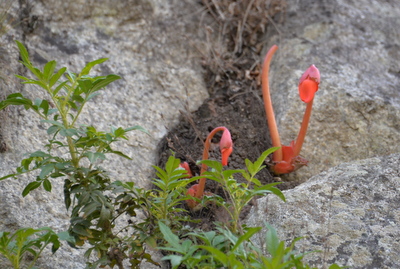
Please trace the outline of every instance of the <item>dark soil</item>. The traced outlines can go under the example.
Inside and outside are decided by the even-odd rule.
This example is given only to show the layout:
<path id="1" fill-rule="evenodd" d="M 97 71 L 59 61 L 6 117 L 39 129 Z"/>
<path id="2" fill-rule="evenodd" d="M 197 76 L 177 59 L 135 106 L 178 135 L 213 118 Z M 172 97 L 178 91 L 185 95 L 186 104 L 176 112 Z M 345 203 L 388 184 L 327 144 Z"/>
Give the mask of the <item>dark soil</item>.
<path id="1" fill-rule="evenodd" d="M 229 163 L 226 169 L 245 169 L 245 158 L 254 162 L 261 154 L 264 151 L 271 147 L 271 144 L 261 94 L 261 90 L 257 86 L 245 85 L 249 87 L 243 87 L 235 91 L 232 88 L 220 89 L 203 103 L 198 110 L 192 113 L 182 113 L 180 123 L 171 130 L 163 140 L 159 143 L 159 157 L 158 166 L 163 167 L 171 154 L 175 151 L 175 157 L 188 162 L 194 172 L 198 175 L 200 168 L 196 165 L 196 161 L 201 160 L 203 151 L 203 144 L 210 131 L 216 127 L 221 126 L 227 127 L 231 133 L 234 146 L 233 152 L 229 159 Z M 272 183 L 276 181 L 268 169 L 263 169 L 258 175 L 258 179 L 264 184 Z M 220 161 L 220 154 L 218 144 L 220 136 L 217 134 L 213 141 L 216 145 L 210 154 L 210 158 Z M 212 180 L 207 181 L 206 189 L 214 193 L 219 193 L 218 187 Z M 284 182 L 278 186 L 281 190 L 292 188 L 298 184 L 291 182 Z"/>
<path id="2" fill-rule="evenodd" d="M 259 80 L 259 74 L 261 70 L 261 62 L 263 58 L 260 54 L 263 42 L 261 37 L 256 38 L 252 35 L 245 35 L 245 30 L 241 39 L 242 45 L 238 50 L 235 32 L 238 28 L 232 28 L 230 33 L 224 33 L 229 38 L 225 47 L 232 53 L 209 53 L 210 56 L 204 59 L 204 78 L 207 84 L 210 96 L 195 112 L 181 111 L 180 123 L 172 129 L 159 144 L 159 159 L 157 165 L 162 168 L 173 151 L 176 157 L 189 163 L 193 172 L 198 174 L 200 170 L 195 161 L 201 160 L 203 151 L 203 144 L 210 131 L 219 126 L 225 126 L 230 130 L 234 145 L 234 149 L 229 161 L 227 169 L 245 169 L 245 158 L 254 162 L 264 151 L 271 147 L 269 132 L 267 125 Z M 222 216 L 226 215 L 216 209 L 206 209 L 196 215 L 204 220 L 203 227 L 217 219 L 216 215 Z M 257 179 L 264 184 L 275 182 L 280 178 L 274 178 L 268 169 L 264 169 L 258 174 Z M 210 151 L 210 159 L 220 160 L 220 154 L 218 145 L 220 134 L 214 138 L 215 147 Z M 207 180 L 206 190 L 224 196 L 219 187 L 213 181 Z M 257 21 L 257 16 L 261 17 L 266 14 L 258 12 L 253 13 L 249 12 L 248 21 L 252 22 Z M 292 188 L 298 184 L 293 182 L 284 182 L 277 187 L 283 190 Z M 224 22 L 218 21 L 220 26 L 227 23 L 226 18 Z M 219 54 L 219 59 L 212 58 Z M 229 25 L 235 25 L 231 20 Z M 272 16 L 280 13 L 276 11 Z M 239 21 L 243 18 L 235 18 Z M 243 218 L 247 212 L 243 212 Z M 252 33 L 256 32 L 254 27 Z"/>

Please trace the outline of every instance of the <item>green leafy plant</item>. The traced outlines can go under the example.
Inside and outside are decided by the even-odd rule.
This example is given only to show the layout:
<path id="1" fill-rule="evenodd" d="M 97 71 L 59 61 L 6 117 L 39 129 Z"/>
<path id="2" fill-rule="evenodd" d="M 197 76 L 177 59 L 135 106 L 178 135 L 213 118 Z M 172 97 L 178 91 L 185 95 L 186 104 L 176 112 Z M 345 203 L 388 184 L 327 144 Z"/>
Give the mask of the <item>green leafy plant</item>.
<path id="1" fill-rule="evenodd" d="M 225 228 L 217 227 L 217 231 L 202 232 L 200 231 L 186 234 L 183 239 L 180 238 L 171 231 L 168 226 L 160 221 L 159 225 L 162 232 L 167 243 L 165 247 L 159 248 L 172 253 L 165 256 L 162 260 L 169 260 L 173 269 L 178 268 L 203 268 L 212 269 L 216 268 L 239 269 L 255 268 L 264 269 L 309 269 L 313 268 L 303 262 L 303 257 L 309 253 L 299 253 L 294 250 L 295 245 L 301 238 L 294 239 L 290 245 L 285 247 L 285 241 L 280 241 L 274 228 L 266 223 L 267 231 L 265 237 L 266 245 L 266 249 L 265 253 L 259 248 L 252 243 L 251 238 L 261 231 L 262 227 L 247 227 L 242 235 L 238 235 Z M 333 269 L 343 268 L 334 263 L 328 268 Z"/>
<path id="2" fill-rule="evenodd" d="M 221 199 L 216 199 L 215 203 L 225 208 L 225 209 L 229 214 L 231 218 L 231 230 L 241 232 L 240 214 L 245 206 L 254 198 L 258 196 L 263 196 L 269 193 L 273 193 L 285 201 L 285 197 L 279 189 L 275 187 L 280 182 L 262 185 L 255 175 L 265 167 L 264 162 L 268 155 L 274 152 L 278 148 L 271 148 L 262 153 L 262 155 L 253 163 L 247 159 L 245 160 L 246 166 L 246 170 L 242 169 L 236 170 L 223 170 L 223 166 L 219 162 L 211 160 L 205 160 L 200 163 L 205 163 L 213 170 L 204 172 L 203 176 L 219 183 L 227 195 L 227 200 Z M 236 174 L 241 174 L 247 182 L 245 183 L 239 183 L 234 176 Z"/>
<path id="3" fill-rule="evenodd" d="M 49 245 L 52 245 L 51 252 L 55 253 L 60 246 L 60 239 L 69 241 L 73 240 L 66 231 L 57 234 L 49 228 L 45 227 L 40 229 L 24 228 L 18 230 L 12 234 L 8 232 L 0 232 L 0 255 L 4 256 L 11 264 L 12 268 L 17 269 L 24 268 L 29 269 L 33 267 L 44 249 Z M 29 255 L 31 259 L 26 259 Z"/>
<path id="4" fill-rule="evenodd" d="M 87 102 L 96 97 L 103 88 L 121 77 L 113 74 L 102 76 L 91 76 L 90 72 L 95 66 L 105 62 L 106 58 L 101 59 L 90 62 L 78 73 L 73 73 L 65 67 L 56 70 L 57 62 L 53 61 L 46 63 L 42 69 L 35 67 L 30 61 L 28 51 L 22 43 L 16 41 L 22 59 L 21 63 L 33 74 L 33 78 L 17 75 L 26 84 L 32 84 L 38 86 L 47 94 L 47 98 L 31 100 L 20 93 L 12 93 L 4 100 L 0 102 L 0 110 L 10 105 L 19 105 L 37 114 L 48 127 L 47 132 L 50 138 L 45 146 L 46 151 L 39 150 L 29 154 L 27 158 L 23 159 L 16 173 L 4 176 L 0 180 L 17 176 L 38 170 L 35 180 L 26 185 L 22 192 L 23 197 L 41 186 L 47 191 L 52 191 L 52 180 L 64 179 L 64 198 L 66 208 L 71 210 L 69 233 L 74 237 L 76 246 L 80 246 L 86 242 L 93 246 L 85 254 L 88 258 L 93 250 L 97 253 L 101 265 L 122 266 L 122 260 L 136 255 L 137 246 L 130 241 L 121 243 L 120 232 L 114 232 L 117 218 L 124 214 L 132 215 L 132 209 L 141 207 L 135 201 L 121 209 L 121 195 L 125 194 L 121 184 L 113 183 L 106 172 L 98 165 L 99 161 L 104 160 L 107 154 L 113 154 L 130 159 L 127 155 L 112 148 L 114 142 L 127 139 L 126 134 L 134 129 L 146 132 L 141 126 L 135 126 L 128 128 L 114 127 L 108 132 L 99 131 L 93 126 L 77 125 L 78 120 Z M 119 251 L 124 255 L 114 255 Z"/>
<path id="5" fill-rule="evenodd" d="M 186 215 L 187 211 L 181 206 L 182 202 L 188 200 L 185 194 L 187 185 L 192 182 L 200 178 L 201 177 L 194 177 L 187 179 L 186 171 L 180 167 L 180 160 L 172 156 L 170 156 L 165 166 L 165 170 L 162 169 L 156 166 L 152 166 L 157 170 L 156 174 L 158 178 L 153 179 L 152 182 L 156 187 L 151 193 L 150 206 L 151 211 L 157 221 L 161 220 L 168 223 L 169 227 L 173 227 L 178 230 L 182 228 L 182 223 L 192 220 Z"/>
<path id="6" fill-rule="evenodd" d="M 245 159 L 246 169 L 230 170 L 223 170 L 223 166 L 219 161 L 205 160 L 198 162 L 211 168 L 210 172 L 206 171 L 199 176 L 218 182 L 226 194 L 226 200 L 214 194 L 205 197 L 201 200 L 199 205 L 204 206 L 205 201 L 210 201 L 214 204 L 222 207 L 228 212 L 231 219 L 230 223 L 215 223 L 215 229 L 208 231 L 196 229 L 186 233 L 173 230 L 169 227 L 169 221 L 159 220 L 158 225 L 166 244 L 159 244 L 158 249 L 168 253 L 162 259 L 170 261 L 172 268 L 219 268 L 255 268 L 282 269 L 297 268 L 301 269 L 312 268 L 302 261 L 303 257 L 309 253 L 298 253 L 294 251 L 295 243 L 302 238 L 297 238 L 288 246 L 278 238 L 277 233 L 273 227 L 265 223 L 267 230 L 264 240 L 266 244 L 265 250 L 259 248 L 252 241 L 252 237 L 260 232 L 263 227 L 247 227 L 240 222 L 240 214 L 248 203 L 257 196 L 263 196 L 269 194 L 273 194 L 285 201 L 283 193 L 275 187 L 278 183 L 262 185 L 256 177 L 259 172 L 266 167 L 264 163 L 267 156 L 273 153 L 278 148 L 272 148 L 264 152 L 254 163 L 247 159 Z M 239 183 L 234 177 L 239 174 L 245 178 L 246 183 Z M 341 268 L 334 264 L 330 269 Z M 187 177 L 188 173 L 182 174 Z"/>

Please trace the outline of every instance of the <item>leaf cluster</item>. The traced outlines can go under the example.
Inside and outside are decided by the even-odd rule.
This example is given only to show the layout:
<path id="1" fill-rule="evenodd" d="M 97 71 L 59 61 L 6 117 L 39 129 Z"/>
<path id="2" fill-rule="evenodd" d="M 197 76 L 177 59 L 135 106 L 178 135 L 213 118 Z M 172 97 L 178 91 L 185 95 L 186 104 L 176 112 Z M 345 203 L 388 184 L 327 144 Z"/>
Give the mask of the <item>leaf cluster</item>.
<path id="1" fill-rule="evenodd" d="M 242 169 L 232 170 L 223 170 L 223 165 L 219 162 L 211 160 L 200 161 L 213 169 L 204 173 L 203 176 L 219 183 L 228 195 L 229 200 L 217 199 L 215 201 L 216 203 L 224 208 L 230 215 L 232 222 L 231 230 L 235 231 L 237 230 L 241 230 L 240 220 L 239 216 L 245 206 L 253 199 L 258 196 L 263 196 L 271 193 L 276 195 L 284 201 L 285 201 L 285 197 L 279 189 L 275 187 L 280 182 L 262 185 L 256 177 L 257 173 L 265 167 L 264 163 L 267 156 L 274 152 L 278 148 L 270 148 L 262 153 L 260 157 L 253 163 L 247 159 L 245 160 L 246 170 Z M 247 183 L 239 183 L 234 176 L 236 174 L 241 174 L 247 181 Z"/>
<path id="2" fill-rule="evenodd" d="M 32 268 L 42 252 L 48 245 L 52 245 L 51 251 L 54 253 L 60 248 L 60 240 L 72 241 L 72 239 L 67 232 L 56 233 L 48 227 L 44 227 L 39 229 L 27 228 L 22 228 L 11 234 L 10 232 L 0 232 L 0 254 L 7 258 L 13 268 L 18 269 L 22 268 L 23 260 L 28 257 L 28 253 L 31 257 L 31 261 L 27 265 L 26 269 Z"/>
<path id="3" fill-rule="evenodd" d="M 267 231 L 264 237 L 266 244 L 266 251 L 264 251 L 253 244 L 251 238 L 260 232 L 262 228 L 258 227 L 246 228 L 242 235 L 238 235 L 223 227 L 217 227 L 217 231 L 212 231 L 204 232 L 200 231 L 188 233 L 181 239 L 170 230 L 168 226 L 161 222 L 159 224 L 162 233 L 167 243 L 165 247 L 160 247 L 160 249 L 168 251 L 172 253 L 162 258 L 171 262 L 172 269 L 181 268 L 183 265 L 186 268 L 207 268 L 211 269 L 218 268 L 247 269 L 247 268 L 270 269 L 317 269 L 304 263 L 303 258 L 308 253 L 297 253 L 294 249 L 295 243 L 302 238 L 295 238 L 290 245 L 286 247 L 284 241 L 279 240 L 276 230 L 266 222 L 265 225 Z M 333 264 L 329 269 L 340 269 L 340 266 Z"/>
<path id="4" fill-rule="evenodd" d="M 174 227 L 179 230 L 181 225 L 180 222 L 187 221 L 191 220 L 187 218 L 179 218 L 187 211 L 179 205 L 189 197 L 183 195 L 186 191 L 186 188 L 188 184 L 200 178 L 198 177 L 192 177 L 191 179 L 187 179 L 187 174 L 185 170 L 181 168 L 179 168 L 180 160 L 172 156 L 170 156 L 165 166 L 165 170 L 162 169 L 156 166 L 152 166 L 157 170 L 156 174 L 157 178 L 153 179 L 152 182 L 156 187 L 152 193 L 150 204 L 151 210 L 155 216 L 155 219 L 165 221 L 172 227 Z"/>
<path id="5" fill-rule="evenodd" d="M 173 268 L 234 268 L 287 269 L 291 268 L 310 269 L 311 267 L 303 262 L 303 257 L 309 253 L 298 253 L 294 250 L 295 243 L 302 238 L 295 238 L 290 245 L 286 246 L 284 241 L 279 240 L 276 230 L 266 222 L 265 227 L 267 231 L 261 241 L 266 242 L 266 249 L 259 248 L 252 241 L 253 236 L 262 237 L 261 233 L 262 227 L 248 227 L 241 224 L 239 216 L 245 206 L 255 197 L 273 194 L 285 201 L 283 193 L 275 187 L 278 183 L 262 185 L 256 176 L 265 166 L 265 160 L 269 154 L 273 153 L 278 148 L 271 148 L 262 153 L 254 163 L 245 159 L 246 169 L 230 170 L 224 170 L 220 162 L 210 160 L 200 161 L 210 167 L 210 171 L 203 173 L 202 177 L 206 177 L 219 183 L 228 196 L 226 201 L 217 195 L 213 195 L 205 198 L 222 207 L 230 214 L 231 220 L 230 225 L 215 223 L 216 228 L 209 231 L 204 231 L 197 229 L 186 232 L 173 229 L 168 221 L 159 219 L 158 226 L 165 241 L 159 244 L 158 249 L 168 253 L 161 259 L 168 260 Z M 235 178 L 235 174 L 240 174 L 246 179 L 248 183 L 239 183 Z M 165 178 L 173 175 L 173 173 L 161 173 L 161 169 L 155 168 L 159 171 L 158 176 Z M 342 268 L 334 264 L 329 269 L 335 269 Z M 174 168 L 180 163 L 175 161 Z M 171 164 L 175 158 L 170 157 Z"/>
<path id="6" fill-rule="evenodd" d="M 135 126 L 127 128 L 114 127 L 108 132 L 99 131 L 93 126 L 77 125 L 78 120 L 87 102 L 93 99 L 102 89 L 121 77 L 113 74 L 102 76 L 91 76 L 90 72 L 98 65 L 103 63 L 108 59 L 104 58 L 87 63 L 79 73 L 73 73 L 65 67 L 58 69 L 56 61 L 49 61 L 41 68 L 34 66 L 30 60 L 28 50 L 21 42 L 16 41 L 21 57 L 21 62 L 33 76 L 16 75 L 26 84 L 31 84 L 37 86 L 45 92 L 46 98 L 32 100 L 19 93 L 10 94 L 6 99 L 0 102 L 0 110 L 12 105 L 18 105 L 38 115 L 47 126 L 48 143 L 44 147 L 45 151 L 39 150 L 29 154 L 21 162 L 15 173 L 4 176 L 0 179 L 15 178 L 26 173 L 36 172 L 35 180 L 27 184 L 22 192 L 23 197 L 41 186 L 48 192 L 52 191 L 53 182 L 60 179 L 64 180 L 64 199 L 66 208 L 70 210 L 70 225 L 68 232 L 74 240 L 68 241 L 71 246 L 78 247 L 86 243 L 92 245 L 85 254 L 88 258 L 94 250 L 99 259 L 93 263 L 103 266 L 108 265 L 113 266 L 122 264 L 122 260 L 129 258 L 133 267 L 137 266 L 143 258 L 153 262 L 150 256 L 144 250 L 142 238 L 145 238 L 143 230 L 135 236 L 128 237 L 113 231 L 117 220 L 121 215 L 135 216 L 135 210 L 143 207 L 142 200 L 132 196 L 133 187 L 112 181 L 104 170 L 98 166 L 110 153 L 129 159 L 131 158 L 122 152 L 113 149 L 112 144 L 121 140 L 127 140 L 127 133 L 136 130 L 148 132 L 140 126 Z M 136 195 L 148 195 L 147 193 L 134 190 Z M 115 252 L 123 253 L 115 256 Z"/>

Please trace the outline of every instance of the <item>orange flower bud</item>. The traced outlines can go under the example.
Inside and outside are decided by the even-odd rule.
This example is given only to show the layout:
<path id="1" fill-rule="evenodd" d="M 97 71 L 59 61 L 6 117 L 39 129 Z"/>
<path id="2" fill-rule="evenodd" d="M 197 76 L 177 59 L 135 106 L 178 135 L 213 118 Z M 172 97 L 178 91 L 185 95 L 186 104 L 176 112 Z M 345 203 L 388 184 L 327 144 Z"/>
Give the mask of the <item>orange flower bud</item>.
<path id="1" fill-rule="evenodd" d="M 303 102 L 308 103 L 312 100 L 313 100 L 315 94 L 318 90 L 318 86 L 320 81 L 320 74 L 318 69 L 313 65 L 311 65 L 304 73 L 300 79 L 299 84 L 299 93 L 300 97 Z"/>

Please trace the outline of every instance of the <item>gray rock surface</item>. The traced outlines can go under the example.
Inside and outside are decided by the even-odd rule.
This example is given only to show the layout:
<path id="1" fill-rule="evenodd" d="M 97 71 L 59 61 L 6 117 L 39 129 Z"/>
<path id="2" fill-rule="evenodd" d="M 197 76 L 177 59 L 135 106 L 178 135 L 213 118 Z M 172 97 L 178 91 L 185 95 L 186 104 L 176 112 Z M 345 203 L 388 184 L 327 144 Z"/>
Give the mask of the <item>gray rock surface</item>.
<path id="1" fill-rule="evenodd" d="M 344 162 L 400 152 L 400 21 L 400 2 L 395 0 L 383 1 L 365 0 L 355 1 L 337 0 L 333 1 L 287 0 L 287 15 L 282 26 L 270 27 L 266 37 L 267 43 L 265 51 L 275 43 L 280 47 L 273 59 L 271 67 L 271 93 L 282 142 L 287 145 L 296 138 L 306 105 L 299 100 L 297 87 L 300 76 L 311 64 L 315 64 L 321 72 L 321 81 L 320 88 L 316 95 L 308 132 L 301 154 L 310 161 L 309 166 L 301 169 L 297 173 L 287 176 L 285 180 L 297 180 L 304 181 L 320 172 Z"/>
<path id="2" fill-rule="evenodd" d="M 249 215 L 247 225 L 262 226 L 264 220 L 271 223 L 285 240 L 289 241 L 298 236 L 306 237 L 297 244 L 300 251 L 319 250 L 323 251 L 306 257 L 317 268 L 324 268 L 335 262 L 355 268 L 396 268 L 400 263 L 399 225 L 400 219 L 399 203 L 400 199 L 400 142 L 400 75 L 400 3 L 396 1 L 374 1 L 370 0 L 352 1 L 302 1 L 288 0 L 288 9 L 284 25 L 276 29 L 271 28 L 267 36 L 267 49 L 275 43 L 280 47 L 273 60 L 271 70 L 271 85 L 272 97 L 283 144 L 287 144 L 296 137 L 305 107 L 298 97 L 297 84 L 301 75 L 310 64 L 315 64 L 321 72 L 320 90 L 315 96 L 313 113 L 302 153 L 310 161 L 309 166 L 283 178 L 287 180 L 307 181 L 296 188 L 285 192 L 287 203 L 270 196 L 259 200 L 256 206 Z"/>
<path id="3" fill-rule="evenodd" d="M 1 49 L 2 73 L 7 80 L 1 82 L 1 99 L 13 92 L 20 92 L 30 97 L 43 96 L 34 86 L 22 86 L 13 75 L 24 71 L 18 60 L 19 55 L 13 39 L 19 40 L 27 46 L 34 64 L 41 66 L 48 60 L 57 60 L 59 69 L 64 66 L 77 73 L 87 62 L 106 57 L 110 59 L 94 71 L 100 74 L 118 74 L 123 78 L 112 84 L 86 108 L 82 117 L 82 123 L 95 125 L 99 130 L 108 130 L 112 125 L 125 127 L 140 125 L 149 131 L 150 136 L 138 132 L 130 133 L 128 143 L 121 143 L 116 149 L 122 151 L 132 158 L 132 161 L 113 156 L 102 164 L 115 180 L 130 180 L 142 187 L 146 187 L 153 172 L 151 166 L 155 163 L 157 143 L 177 121 L 180 115 L 179 110 L 195 110 L 208 95 L 203 81 L 199 55 L 195 46 L 200 37 L 197 26 L 200 18 L 197 5 L 189 1 L 128 0 L 114 1 L 109 0 L 93 1 L 14 1 L 10 12 L 17 21 L 22 19 L 22 23 L 1 37 Z M 69 222 L 63 201 L 62 182 L 54 182 L 53 191 L 49 193 L 39 190 L 24 198 L 20 197 L 22 190 L 33 177 L 29 176 L 16 180 L 5 180 L 0 182 L 0 230 L 14 230 L 20 227 L 34 227 L 49 226 L 58 231 L 65 230 Z M 0 113 L 0 141 L 8 149 L 0 154 L 0 176 L 13 173 L 25 153 L 42 149 L 47 140 L 46 127 L 33 113 L 27 112 L 21 107 L 10 107 Z M 85 263 L 82 256 L 83 251 L 76 251 L 65 247 L 54 255 L 47 258 L 40 265 L 42 269 L 63 268 L 83 269 Z"/>
<path id="4" fill-rule="evenodd" d="M 335 262 L 355 268 L 393 268 L 400 263 L 395 253 L 400 253 L 398 240 L 399 234 L 399 155 L 375 157 L 400 152 L 400 94 L 400 5 L 397 0 L 322 1 L 302 0 L 286 0 L 288 9 L 284 25 L 268 29 L 266 47 L 276 44 L 280 47 L 271 65 L 271 91 L 283 143 L 287 144 L 296 137 L 305 107 L 297 95 L 297 83 L 301 75 L 311 63 L 320 68 L 322 81 L 314 103 L 314 110 L 302 154 L 311 164 L 285 179 L 305 181 L 315 175 L 309 182 L 285 193 L 289 202 L 285 204 L 272 197 L 260 200 L 249 217 L 249 224 L 259 226 L 264 218 L 273 224 L 287 240 L 296 236 L 308 236 L 302 243 L 300 250 L 321 249 L 323 255 L 313 254 L 309 259 L 317 265 Z M 124 78 L 113 84 L 87 107 L 82 122 L 93 124 L 99 129 L 107 130 L 111 126 L 130 126 L 138 124 L 149 130 L 151 136 L 132 132 L 128 143 L 121 144 L 118 149 L 133 157 L 133 162 L 114 157 L 102 164 L 115 179 L 131 180 L 144 187 L 148 184 L 155 158 L 157 143 L 178 120 L 180 110 L 193 110 L 207 97 L 196 48 L 202 41 L 198 30 L 199 20 L 204 19 L 192 1 L 135 0 L 63 1 L 59 0 L 33 1 L 14 1 L 10 12 L 23 23 L 0 38 L 1 76 L 7 79 L 0 81 L 0 98 L 17 91 L 32 97 L 40 94 L 33 86 L 22 86 L 12 75 L 23 71 L 13 39 L 20 40 L 27 45 L 34 63 L 39 64 L 54 59 L 61 65 L 78 72 L 86 62 L 107 56 L 110 60 L 94 71 L 101 73 L 116 73 Z M 60 231 L 68 226 L 68 216 L 62 200 L 62 182 L 54 183 L 52 192 L 37 191 L 22 199 L 21 191 L 30 179 L 25 177 L 18 180 L 0 181 L 0 230 L 48 226 Z M 45 126 L 32 114 L 19 107 L 11 107 L 0 113 L 0 176 L 12 173 L 25 153 L 40 150 L 46 141 Z M 83 252 L 65 247 L 53 256 L 43 257 L 40 267 L 44 269 L 59 268 L 84 268 Z M 352 160 L 362 161 L 340 165 L 320 174 L 324 170 Z"/>
<path id="5" fill-rule="evenodd" d="M 257 200 L 257 206 L 253 208 L 247 223 L 250 226 L 263 226 L 263 221 L 266 221 L 276 228 L 281 240 L 289 241 L 296 237 L 305 237 L 296 244 L 298 250 L 302 252 L 317 250 L 322 252 L 307 255 L 305 259 L 318 268 L 327 268 L 330 264 L 334 263 L 356 269 L 372 269 L 397 268 L 400 263 L 400 244 L 398 239 L 400 235 L 400 153 L 392 155 L 345 163 L 321 173 L 296 188 L 284 192 L 286 199 L 286 203 L 272 195 Z M 265 241 L 260 238 L 254 241 L 265 245 Z"/>

